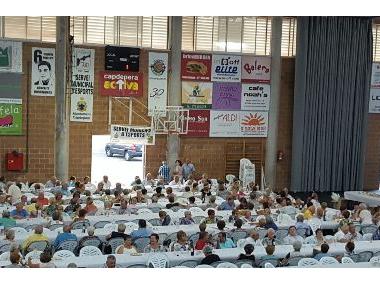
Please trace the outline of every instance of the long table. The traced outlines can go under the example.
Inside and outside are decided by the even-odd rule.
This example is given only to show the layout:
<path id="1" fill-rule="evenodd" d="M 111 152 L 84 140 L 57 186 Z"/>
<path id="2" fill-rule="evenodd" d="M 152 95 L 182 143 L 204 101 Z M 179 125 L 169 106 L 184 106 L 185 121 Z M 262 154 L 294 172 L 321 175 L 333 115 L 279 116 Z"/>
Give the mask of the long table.
<path id="1" fill-rule="evenodd" d="M 344 192 L 344 198 L 348 200 L 356 201 L 366 203 L 368 206 L 373 207 L 380 206 L 380 190 L 374 190 L 372 191 L 350 191 Z"/>
<path id="2" fill-rule="evenodd" d="M 74 263 L 79 267 L 103 267 L 106 261 L 107 255 L 100 255 L 102 256 L 80 257 L 76 257 L 53 261 L 57 267 L 66 267 L 70 263 Z M 168 258 L 170 267 L 176 266 L 185 261 L 193 260 L 199 262 L 204 258 L 204 254 L 200 251 L 196 251 L 194 256 L 190 256 L 190 252 L 169 252 L 165 253 Z M 150 254 L 131 255 L 129 254 L 115 254 L 117 264 L 122 267 L 130 266 L 136 264 L 146 264 L 149 258 Z M 240 254 L 244 252 L 244 250 L 240 248 L 234 248 L 230 249 L 218 249 L 214 250 L 215 254 L 219 255 L 220 259 L 226 261 L 235 262 Z M 380 241 L 367 242 L 365 241 L 355 242 L 355 251 L 359 253 L 363 251 L 369 251 L 376 252 L 380 250 Z M 293 251 L 292 245 L 278 245 L 275 250 L 274 255 L 280 258 L 285 257 L 288 253 Z M 345 251 L 345 244 L 341 243 L 330 244 L 329 253 L 333 255 L 342 255 Z M 309 245 L 304 245 L 301 250 L 301 254 L 306 257 L 309 257 L 313 255 L 313 247 Z M 264 247 L 255 247 L 254 254 L 257 260 L 258 259 L 266 255 Z"/>

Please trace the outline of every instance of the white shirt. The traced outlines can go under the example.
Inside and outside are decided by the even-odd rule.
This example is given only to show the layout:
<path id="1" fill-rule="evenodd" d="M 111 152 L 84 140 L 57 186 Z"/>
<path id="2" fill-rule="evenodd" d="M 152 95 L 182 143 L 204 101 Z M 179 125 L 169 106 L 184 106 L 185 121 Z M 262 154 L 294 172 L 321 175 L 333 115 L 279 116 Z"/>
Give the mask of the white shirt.
<path id="1" fill-rule="evenodd" d="M 302 244 L 304 239 L 301 236 L 297 235 L 298 236 L 293 236 L 287 235 L 283 240 L 285 244 L 292 244 L 297 241 L 300 241 Z"/>
<path id="2" fill-rule="evenodd" d="M 372 216 L 370 212 L 371 211 L 365 210 L 361 210 L 363 211 L 360 211 L 359 217 L 361 221 L 362 224 L 372 224 Z"/>
<path id="3" fill-rule="evenodd" d="M 179 180 L 179 182 L 175 182 L 174 180 L 170 182 L 169 185 L 170 186 L 178 186 L 178 187 L 182 186 L 182 184 Z"/>
<path id="4" fill-rule="evenodd" d="M 349 232 L 346 236 L 346 239 L 351 240 L 358 241 L 362 240 L 362 236 L 361 234 L 356 232 L 356 236 L 355 237 L 350 233 Z"/>
<path id="5" fill-rule="evenodd" d="M 8 195 L 12 196 L 11 197 L 11 201 L 13 205 L 14 204 L 22 200 L 21 199 L 22 194 L 20 188 L 16 185 L 13 184 L 12 186 L 11 184 L 8 190 Z"/>
<path id="6" fill-rule="evenodd" d="M 338 240 L 338 242 L 342 239 L 348 239 L 348 233 L 346 234 L 344 234 L 340 229 L 334 236 L 337 242 Z"/>
<path id="7" fill-rule="evenodd" d="M 103 189 L 106 190 L 110 189 L 111 187 L 111 183 L 109 180 L 106 182 L 102 181 L 103 183 Z"/>
<path id="8" fill-rule="evenodd" d="M 249 237 L 248 236 L 245 240 L 245 244 L 253 244 L 255 246 L 262 246 L 262 241 L 259 239 L 255 241 L 253 238 Z"/>

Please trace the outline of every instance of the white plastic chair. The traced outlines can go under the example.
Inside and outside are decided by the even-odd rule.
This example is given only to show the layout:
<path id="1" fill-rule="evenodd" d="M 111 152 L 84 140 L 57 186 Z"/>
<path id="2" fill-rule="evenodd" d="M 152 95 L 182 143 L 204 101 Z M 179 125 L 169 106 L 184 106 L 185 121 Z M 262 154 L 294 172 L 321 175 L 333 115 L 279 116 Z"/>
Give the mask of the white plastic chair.
<path id="1" fill-rule="evenodd" d="M 350 257 L 342 257 L 342 264 L 350 264 L 355 263 Z"/>
<path id="2" fill-rule="evenodd" d="M 316 259 L 312 258 L 302 258 L 298 263 L 298 267 L 308 267 L 313 266 L 318 264 L 318 261 Z"/>
<path id="3" fill-rule="evenodd" d="M 204 212 L 201 208 L 197 207 L 192 207 L 188 210 L 192 213 L 193 217 L 195 215 L 203 215 L 204 213 Z"/>
<path id="4" fill-rule="evenodd" d="M 100 200 L 93 200 L 93 204 L 99 209 L 104 209 L 104 202 Z"/>
<path id="5" fill-rule="evenodd" d="M 309 244 L 313 245 L 316 244 L 316 241 L 314 236 L 310 236 L 306 238 L 305 238 L 303 242 L 305 244 Z"/>
<path id="6" fill-rule="evenodd" d="M 280 224 L 285 224 L 287 225 L 292 224 L 293 221 L 290 215 L 282 213 L 280 214 L 279 214 L 277 218 L 277 222 Z"/>
<path id="7" fill-rule="evenodd" d="M 265 263 L 264 267 L 267 268 L 276 268 L 270 263 Z"/>
<path id="8" fill-rule="evenodd" d="M 380 263 L 380 256 L 376 256 L 372 257 L 369 261 L 371 263 Z"/>
<path id="9" fill-rule="evenodd" d="M 1 254 L 0 255 L 0 261 L 10 261 L 10 252 L 8 251 L 9 252 L 5 252 Z M 21 253 L 20 252 L 19 254 L 22 259 L 23 257 Z"/>
<path id="10" fill-rule="evenodd" d="M 334 236 L 330 235 L 326 235 L 325 238 L 326 241 L 329 242 L 335 242 L 336 240 Z"/>
<path id="11" fill-rule="evenodd" d="M 245 263 L 243 264 L 242 264 L 240 268 L 253 268 L 253 266 L 249 264 Z"/>
<path id="12" fill-rule="evenodd" d="M 117 224 L 109 223 L 104 225 L 104 230 L 105 230 L 110 232 L 118 230 L 117 229 L 118 224 L 117 226 Z"/>
<path id="13" fill-rule="evenodd" d="M 80 251 L 79 255 L 80 257 L 85 256 L 93 256 L 102 255 L 102 253 L 99 248 L 98 248 L 94 246 L 84 246 Z"/>
<path id="14" fill-rule="evenodd" d="M 20 227 L 15 227 L 11 228 L 15 233 L 16 237 L 18 234 L 26 234 L 27 232 L 28 231 L 24 228 Z"/>
<path id="15" fill-rule="evenodd" d="M 204 264 L 202 264 L 195 267 L 196 268 L 214 268 L 210 265 Z"/>
<path id="16" fill-rule="evenodd" d="M 362 225 L 361 230 L 363 233 L 364 234 L 370 234 L 368 233 L 373 234 L 377 229 L 379 227 L 373 224 L 369 225 Z"/>
<path id="17" fill-rule="evenodd" d="M 188 268 L 190 267 L 184 266 L 176 266 L 173 268 Z"/>
<path id="18" fill-rule="evenodd" d="M 150 255 L 147 262 L 147 267 L 154 268 L 165 268 L 169 267 L 169 262 L 168 257 L 164 254 L 157 253 Z"/>
<path id="19" fill-rule="evenodd" d="M 48 245 L 48 242 L 46 241 L 35 241 L 31 243 L 30 243 L 28 247 L 26 248 L 26 252 L 29 252 L 37 250 L 37 251 L 41 251 L 45 250 Z"/>
<path id="20" fill-rule="evenodd" d="M 371 241 L 373 236 L 373 234 L 371 233 L 366 233 L 362 236 L 362 240 L 367 241 Z"/>
<path id="21" fill-rule="evenodd" d="M 238 268 L 237 265 L 229 262 L 225 262 L 218 264 L 216 268 Z"/>
<path id="22" fill-rule="evenodd" d="M 130 233 L 134 230 L 137 230 L 138 229 L 138 225 L 136 223 L 130 222 L 126 222 L 128 223 L 125 223 L 126 228 L 126 232 L 129 233 Z"/>
<path id="23" fill-rule="evenodd" d="M 326 257 L 322 257 L 319 262 L 319 264 L 326 265 L 333 264 L 337 264 L 339 263 L 334 257 L 324 256 Z"/>
<path id="24" fill-rule="evenodd" d="M 43 251 L 35 250 L 33 251 L 32 251 L 27 254 L 26 254 L 25 258 L 26 262 L 29 258 L 30 256 L 32 259 L 33 260 L 39 260 L 40 258 L 40 256 L 42 252 Z"/>
<path id="25" fill-rule="evenodd" d="M 64 259 L 68 258 L 75 257 L 74 253 L 68 250 L 62 250 L 55 252 L 53 256 L 53 260 L 57 260 Z"/>
<path id="26" fill-rule="evenodd" d="M 241 239 L 237 241 L 237 247 L 240 248 L 244 248 L 245 244 L 246 244 L 246 240 L 245 239 Z"/>

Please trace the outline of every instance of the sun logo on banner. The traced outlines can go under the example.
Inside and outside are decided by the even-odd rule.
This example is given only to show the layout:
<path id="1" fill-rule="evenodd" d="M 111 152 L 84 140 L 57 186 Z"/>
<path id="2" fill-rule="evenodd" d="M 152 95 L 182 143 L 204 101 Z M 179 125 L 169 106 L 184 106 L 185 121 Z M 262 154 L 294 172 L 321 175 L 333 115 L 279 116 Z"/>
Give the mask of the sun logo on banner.
<path id="1" fill-rule="evenodd" d="M 86 112 L 87 110 L 87 103 L 82 96 L 79 101 L 77 103 L 77 110 L 81 112 Z"/>
<path id="2" fill-rule="evenodd" d="M 247 126 L 258 126 L 263 125 L 265 124 L 264 119 L 265 118 L 260 115 L 258 117 L 257 113 L 253 115 L 251 114 L 248 116 L 247 114 L 244 119 L 243 119 L 241 124 Z"/>

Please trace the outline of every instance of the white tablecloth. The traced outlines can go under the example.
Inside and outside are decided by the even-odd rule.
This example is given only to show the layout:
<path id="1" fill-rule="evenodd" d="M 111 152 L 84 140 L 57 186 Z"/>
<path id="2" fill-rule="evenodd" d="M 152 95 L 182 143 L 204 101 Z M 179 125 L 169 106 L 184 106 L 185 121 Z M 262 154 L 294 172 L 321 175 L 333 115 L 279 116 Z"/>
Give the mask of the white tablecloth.
<path id="1" fill-rule="evenodd" d="M 79 267 L 103 267 L 106 260 L 106 255 L 101 256 L 83 257 L 77 257 L 54 261 L 58 267 L 67 267 L 68 264 L 73 262 Z M 171 267 L 179 265 L 182 261 L 193 260 L 200 262 L 204 257 L 203 253 L 199 251 L 196 251 L 195 255 L 191 257 L 190 252 L 170 252 L 166 253 L 169 260 L 169 264 Z M 150 254 L 142 254 L 138 256 L 131 256 L 128 254 L 114 254 L 118 265 L 124 267 L 135 264 L 146 264 Z M 214 250 L 215 254 L 219 255 L 220 259 L 224 261 L 236 261 L 239 254 L 244 252 L 244 250 L 239 248 L 235 248 L 231 249 L 224 249 Z M 356 242 L 355 252 L 369 251 L 376 252 L 380 250 L 380 241 L 367 242 L 364 241 L 360 242 Z M 280 258 L 285 257 L 287 253 L 291 252 L 293 250 L 291 245 L 281 245 L 276 246 L 275 255 Z M 345 244 L 342 243 L 330 244 L 329 253 L 333 255 L 339 255 L 344 253 Z M 258 259 L 265 255 L 265 249 L 262 247 L 255 247 L 254 254 L 257 260 Z M 301 249 L 301 253 L 305 256 L 312 256 L 313 250 L 312 246 L 305 246 Z"/>
<path id="2" fill-rule="evenodd" d="M 344 197 L 345 199 L 354 201 L 363 202 L 367 204 L 368 206 L 373 207 L 380 206 L 380 190 L 376 190 L 372 191 L 350 191 L 344 192 Z"/>

